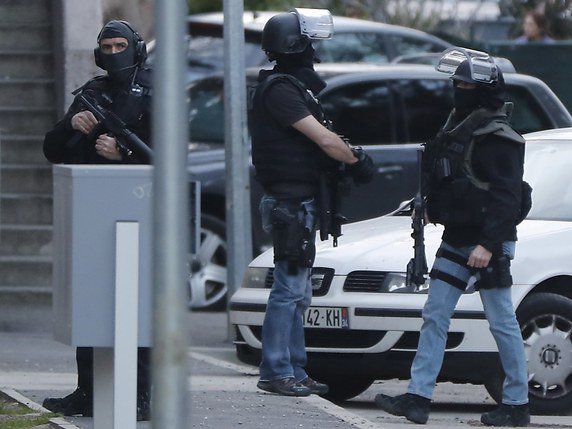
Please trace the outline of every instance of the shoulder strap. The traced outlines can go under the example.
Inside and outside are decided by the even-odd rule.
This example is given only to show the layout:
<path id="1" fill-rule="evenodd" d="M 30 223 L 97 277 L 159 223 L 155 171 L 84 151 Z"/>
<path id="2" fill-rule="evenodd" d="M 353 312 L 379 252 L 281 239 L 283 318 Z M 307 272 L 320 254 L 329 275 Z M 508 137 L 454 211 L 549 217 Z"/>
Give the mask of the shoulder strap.
<path id="1" fill-rule="evenodd" d="M 107 79 L 107 75 L 101 75 L 94 77 L 86 82 L 85 84 L 78 88 L 73 91 L 72 90 L 72 95 L 76 95 L 85 89 L 85 88 L 90 86 L 95 83 L 102 83 Z"/>
<path id="2" fill-rule="evenodd" d="M 303 98 L 309 102 L 315 103 L 319 110 L 321 115 L 325 118 L 325 114 L 319 101 L 307 87 L 304 83 L 292 75 L 284 73 L 273 73 L 260 82 L 248 88 L 248 109 L 251 110 L 254 106 L 254 96 L 262 97 L 267 90 L 275 84 L 281 81 L 289 81 L 297 88 Z"/>

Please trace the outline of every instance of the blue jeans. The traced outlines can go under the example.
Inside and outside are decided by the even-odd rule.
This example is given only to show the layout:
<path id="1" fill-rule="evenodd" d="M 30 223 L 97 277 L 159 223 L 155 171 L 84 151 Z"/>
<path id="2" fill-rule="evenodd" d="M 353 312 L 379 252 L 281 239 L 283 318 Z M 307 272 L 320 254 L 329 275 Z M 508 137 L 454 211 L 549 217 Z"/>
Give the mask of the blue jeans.
<path id="1" fill-rule="evenodd" d="M 418 347 L 411 369 L 411 379 L 407 392 L 431 399 L 437 377 L 441 368 L 445 351 L 446 340 L 451 318 L 458 301 L 463 292 L 440 279 L 431 279 L 428 297 L 422 313 L 424 322 L 421 329 Z M 505 405 L 520 405 L 528 403 L 528 391 L 527 368 L 523 341 L 512 303 L 510 286 L 505 288 L 483 289 L 479 291 L 485 314 L 490 326 L 490 330 L 498 347 L 500 359 L 505 372 L 502 401 Z M 433 267 L 468 282 L 471 276 L 469 267 L 456 264 L 451 261 L 437 257 Z M 445 243 L 441 243 L 442 248 L 457 253 L 467 258 L 474 247 L 455 248 Z M 515 242 L 504 242 L 503 251 L 511 260 L 514 256 Z"/>
<path id="2" fill-rule="evenodd" d="M 310 279 L 311 273 L 311 268 L 299 267 L 295 274 L 288 274 L 288 261 L 276 261 L 274 272 L 274 280 L 268 301 L 262 329 L 262 360 L 260 366 L 260 380 L 276 380 L 288 377 L 293 377 L 298 381 L 305 379 L 307 375 L 304 368 L 307 362 L 304 335 L 303 316 L 311 301 L 312 291 Z M 315 238 L 315 232 L 316 206 L 314 200 L 302 202 L 298 211 L 299 219 L 303 219 Z M 273 197 L 266 195 L 262 198 L 260 205 L 263 229 L 268 232 L 272 231 L 271 216 L 272 209 L 278 204 L 278 200 Z"/>

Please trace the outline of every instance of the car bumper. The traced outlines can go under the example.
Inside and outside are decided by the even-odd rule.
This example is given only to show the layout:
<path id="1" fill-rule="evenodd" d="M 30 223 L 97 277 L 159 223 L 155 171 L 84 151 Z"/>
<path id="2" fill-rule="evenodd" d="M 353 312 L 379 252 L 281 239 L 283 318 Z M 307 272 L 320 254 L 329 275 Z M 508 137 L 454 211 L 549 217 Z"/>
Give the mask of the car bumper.
<path id="1" fill-rule="evenodd" d="M 427 295 L 423 294 L 357 293 L 342 293 L 341 283 L 344 277 L 334 278 L 330 290 L 326 296 L 313 298 L 311 307 L 339 307 L 348 309 L 349 328 L 343 329 L 306 327 L 306 344 L 308 352 L 317 353 L 356 354 L 378 354 L 393 351 L 407 352 L 416 350 L 420 330 L 423 322 L 422 311 Z M 446 350 L 458 352 L 496 352 L 497 348 L 489 329 L 478 293 L 462 295 L 451 321 Z M 269 290 L 242 288 L 232 297 L 230 307 L 230 322 L 236 325 L 244 344 L 256 349 L 261 349 L 261 332 Z"/>

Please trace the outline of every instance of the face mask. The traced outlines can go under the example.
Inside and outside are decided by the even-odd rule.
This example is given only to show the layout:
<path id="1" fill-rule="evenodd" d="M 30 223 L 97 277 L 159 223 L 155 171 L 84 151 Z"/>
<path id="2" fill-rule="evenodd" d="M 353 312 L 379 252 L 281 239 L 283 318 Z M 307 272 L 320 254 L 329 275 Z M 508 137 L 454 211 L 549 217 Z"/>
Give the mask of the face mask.
<path id="1" fill-rule="evenodd" d="M 307 47 L 302 53 L 302 66 L 304 67 L 313 69 L 314 68 L 315 56 L 315 51 L 311 43 L 307 46 Z"/>
<path id="2" fill-rule="evenodd" d="M 101 54 L 101 60 L 105 69 L 112 78 L 123 81 L 128 79 L 132 74 L 136 66 L 133 49 L 130 44 L 124 51 L 113 54 Z"/>
<path id="3" fill-rule="evenodd" d="M 470 112 L 478 107 L 478 99 L 476 89 L 467 89 L 455 87 L 454 92 L 454 106 L 456 110 L 460 113 L 465 113 L 465 114 Z"/>

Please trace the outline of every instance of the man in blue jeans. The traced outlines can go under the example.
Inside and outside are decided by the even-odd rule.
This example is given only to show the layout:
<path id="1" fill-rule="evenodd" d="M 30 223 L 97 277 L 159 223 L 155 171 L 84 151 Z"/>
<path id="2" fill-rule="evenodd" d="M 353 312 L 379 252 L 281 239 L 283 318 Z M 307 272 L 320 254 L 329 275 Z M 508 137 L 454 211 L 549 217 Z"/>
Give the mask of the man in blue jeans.
<path id="1" fill-rule="evenodd" d="M 303 316 L 311 301 L 312 293 L 310 278 L 315 252 L 314 244 L 317 220 L 320 174 L 333 164 L 345 163 L 356 182 L 371 180 L 373 172 L 373 163 L 368 155 L 349 146 L 337 135 L 325 126 L 322 109 L 315 96 L 325 87 L 325 83 L 313 69 L 314 52 L 311 39 L 331 37 L 333 27 L 332 18 L 328 10 L 310 9 L 296 9 L 290 12 L 277 14 L 267 22 L 262 34 L 262 48 L 276 65 L 273 70 L 262 70 L 250 101 L 249 127 L 252 138 L 252 155 L 258 181 L 262 184 L 265 194 L 260 203 L 263 226 L 267 232 L 272 232 L 275 264 L 274 281 L 269 298 L 262 330 L 262 359 L 258 386 L 261 390 L 288 396 L 306 396 L 312 393 L 326 394 L 329 386 L 312 380 L 304 369 L 307 359 L 305 350 Z"/>
<path id="2" fill-rule="evenodd" d="M 475 287 L 479 291 L 486 317 L 497 346 L 505 374 L 502 402 L 498 408 L 481 416 L 481 423 L 492 426 L 527 426 L 529 422 L 527 369 L 523 341 L 511 299 L 510 261 L 514 256 L 517 224 L 524 217 L 527 207 L 522 202 L 527 199 L 523 184 L 524 139 L 508 125 L 509 104 L 504 102 L 504 81 L 502 73 L 491 57 L 484 53 L 451 47 L 441 58 L 436 70 L 453 72 L 454 108 L 447 121 L 434 140 L 426 144 L 423 161 L 425 192 L 427 196 L 427 221 L 445 225 L 442 241 L 430 274 L 431 278 L 427 301 L 422 312 L 423 320 L 418 347 L 411 369 L 411 379 L 406 394 L 395 397 L 378 394 L 374 403 L 387 412 L 424 425 L 428 419 L 432 395 L 443 360 L 449 324 L 456 305 L 472 277 L 476 278 Z"/>

